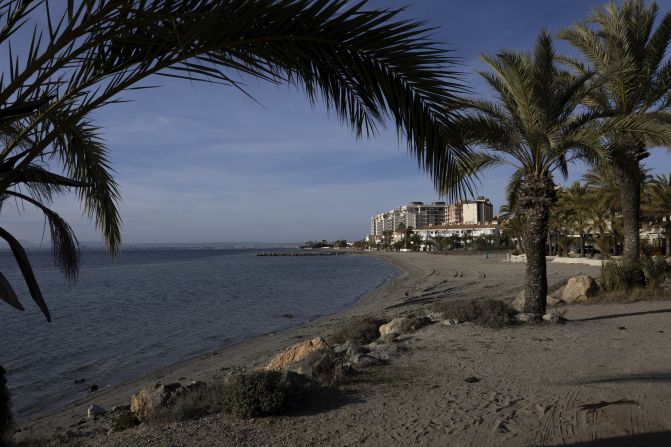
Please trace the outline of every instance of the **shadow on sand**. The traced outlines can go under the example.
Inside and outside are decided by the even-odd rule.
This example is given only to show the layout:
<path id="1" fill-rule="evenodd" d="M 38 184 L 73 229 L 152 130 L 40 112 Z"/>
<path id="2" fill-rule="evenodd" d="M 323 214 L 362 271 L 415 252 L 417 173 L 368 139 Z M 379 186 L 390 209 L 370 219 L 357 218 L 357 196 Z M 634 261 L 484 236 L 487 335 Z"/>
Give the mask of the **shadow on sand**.
<path id="1" fill-rule="evenodd" d="M 671 446 L 671 432 L 661 432 L 640 434 L 594 440 L 568 444 L 561 444 L 561 446 L 568 447 L 642 447 L 665 446 Z M 544 447 L 559 447 L 560 443 L 555 445 L 548 445 Z"/>
<path id="2" fill-rule="evenodd" d="M 606 377 L 602 377 L 592 380 L 580 380 L 579 383 L 582 384 L 618 383 L 633 382 L 671 382 L 671 371 L 662 371 L 660 372 L 651 372 L 639 373 L 625 374 L 617 376 Z M 671 446 L 671 443 L 667 445 Z"/>
<path id="3" fill-rule="evenodd" d="M 578 319 L 571 319 L 571 321 L 591 321 L 611 319 L 626 317 L 646 315 L 652 314 L 671 313 L 671 308 L 667 309 L 663 309 L 650 311 L 635 312 L 616 314 L 600 316 Z"/>
<path id="4" fill-rule="evenodd" d="M 305 401 L 285 415 L 288 416 L 308 416 L 335 410 L 353 403 L 361 403 L 365 401 L 360 396 L 355 393 L 347 392 L 333 388 L 323 388 L 316 391 Z"/>

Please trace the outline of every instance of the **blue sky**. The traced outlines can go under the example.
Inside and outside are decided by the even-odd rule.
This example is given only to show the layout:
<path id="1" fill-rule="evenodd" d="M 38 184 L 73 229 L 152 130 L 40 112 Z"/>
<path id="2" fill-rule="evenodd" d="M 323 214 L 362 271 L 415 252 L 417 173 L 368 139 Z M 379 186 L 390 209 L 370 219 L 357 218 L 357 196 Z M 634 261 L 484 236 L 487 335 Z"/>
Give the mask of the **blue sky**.
<path id="1" fill-rule="evenodd" d="M 385 130 L 376 138 L 359 141 L 321 106 L 311 107 L 303 94 L 294 88 L 247 80 L 248 89 L 258 103 L 231 88 L 161 79 L 148 81 L 163 88 L 134 92 L 124 97 L 134 102 L 107 107 L 95 114 L 96 123 L 103 127 L 122 193 L 123 238 L 126 243 L 149 243 L 235 241 L 277 242 L 343 238 L 358 239 L 367 234 L 370 215 L 408 202 L 438 200 L 429 178 L 419 170 L 403 144 L 399 145 L 393 128 Z M 475 94 L 488 94 L 485 86 L 472 71 L 482 67 L 478 59 L 479 53 L 494 53 L 501 48 L 529 49 L 542 28 L 557 30 L 585 17 L 597 1 L 523 1 L 371 0 L 370 7 L 406 7 L 405 16 L 427 21 L 430 26 L 437 27 L 434 37 L 445 44 L 461 62 L 465 81 Z M 20 216 L 3 209 L 5 226 L 19 238 L 40 241 L 44 220 L 27 209 Z M 98 240 L 96 230 L 87 222 L 73 197 L 57 201 L 54 208 L 71 222 L 81 240 Z M 496 211 L 502 203 L 507 177 L 506 169 L 496 169 L 485 174 L 479 193 L 493 199 Z M 671 155 L 660 149 L 647 162 L 658 172 L 671 172 Z M 657 1 L 663 11 L 671 9 L 671 0 Z M 571 177 L 579 177 L 583 168 L 576 165 Z M 557 43 L 561 51 L 567 50 L 563 44 Z"/>

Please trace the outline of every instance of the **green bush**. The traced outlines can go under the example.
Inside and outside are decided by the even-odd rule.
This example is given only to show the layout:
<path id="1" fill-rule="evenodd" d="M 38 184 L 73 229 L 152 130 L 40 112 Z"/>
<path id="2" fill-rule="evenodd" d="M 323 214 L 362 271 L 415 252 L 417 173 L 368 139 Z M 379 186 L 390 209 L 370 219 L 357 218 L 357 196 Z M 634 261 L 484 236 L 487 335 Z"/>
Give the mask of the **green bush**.
<path id="1" fill-rule="evenodd" d="M 631 285 L 636 283 L 628 277 L 621 261 L 613 260 L 602 262 L 601 283 L 602 289 L 606 292 L 618 292 L 629 291 L 632 289 Z M 650 256 L 645 250 L 640 262 L 640 266 L 644 273 L 646 284 L 646 288 L 650 290 L 657 290 L 666 279 L 671 277 L 671 265 L 662 257 L 656 257 Z"/>
<path id="2" fill-rule="evenodd" d="M 387 321 L 368 316 L 367 317 L 355 318 L 347 323 L 328 339 L 331 343 L 340 344 L 344 343 L 348 341 L 358 344 L 366 344 L 376 340 L 380 337 L 379 327 L 387 322 Z"/>
<path id="3" fill-rule="evenodd" d="M 500 327 L 512 325 L 516 323 L 516 311 L 508 304 L 498 300 L 488 299 L 481 300 L 465 300 L 443 301 L 434 303 L 431 307 L 432 311 L 441 313 L 445 319 L 454 319 L 460 322 L 472 322 L 489 327 Z"/>
<path id="4" fill-rule="evenodd" d="M 514 249 L 511 251 L 511 255 L 515 256 L 519 256 L 521 254 L 519 250 L 518 249 Z"/>
<path id="5" fill-rule="evenodd" d="M 627 290 L 629 288 L 625 279 L 625 273 L 621 262 L 616 260 L 610 260 L 608 261 L 602 262 L 600 283 L 601 281 L 601 288 L 606 292 L 618 292 Z"/>
<path id="6" fill-rule="evenodd" d="M 671 266 L 664 257 L 643 256 L 641 260 L 641 264 L 646 280 L 646 286 L 651 289 L 655 290 L 659 289 L 661 285 L 666 279 L 671 277 Z"/>
<path id="7" fill-rule="evenodd" d="M 116 418 L 113 424 L 113 430 L 118 431 L 122 431 L 136 426 L 140 424 L 139 419 L 129 411 L 125 411 L 120 415 Z"/>
<path id="8" fill-rule="evenodd" d="M 279 414 L 286 410 L 290 405 L 299 402 L 305 398 L 314 387 L 307 377 L 293 372 L 265 371 L 256 371 L 235 376 L 224 386 L 224 395 L 228 410 L 240 417 L 246 418 Z"/>

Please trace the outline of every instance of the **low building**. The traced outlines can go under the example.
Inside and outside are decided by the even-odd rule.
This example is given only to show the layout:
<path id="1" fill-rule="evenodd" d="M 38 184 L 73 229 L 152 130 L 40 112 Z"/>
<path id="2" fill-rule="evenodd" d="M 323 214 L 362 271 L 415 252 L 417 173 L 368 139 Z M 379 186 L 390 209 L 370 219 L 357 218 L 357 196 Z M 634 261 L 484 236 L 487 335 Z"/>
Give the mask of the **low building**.
<path id="1" fill-rule="evenodd" d="M 498 223 L 490 223 L 486 224 L 463 224 L 425 227 L 416 229 L 415 233 L 420 235 L 420 236 L 424 241 L 437 236 L 447 237 L 456 236 L 464 237 L 465 236 L 476 238 L 480 236 L 489 236 L 498 237 L 500 234 L 500 229 Z"/>

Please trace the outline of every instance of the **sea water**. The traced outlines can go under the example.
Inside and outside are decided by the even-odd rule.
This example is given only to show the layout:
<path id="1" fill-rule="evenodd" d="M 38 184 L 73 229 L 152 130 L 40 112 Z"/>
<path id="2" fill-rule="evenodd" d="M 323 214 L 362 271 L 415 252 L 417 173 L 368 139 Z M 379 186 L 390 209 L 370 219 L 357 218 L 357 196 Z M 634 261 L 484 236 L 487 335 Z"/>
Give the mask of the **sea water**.
<path id="1" fill-rule="evenodd" d="M 258 257 L 259 250 L 213 249 L 138 249 L 124 251 L 115 259 L 103 251 L 83 251 L 79 279 L 69 285 L 58 269 L 54 267 L 49 250 L 29 252 L 36 276 L 52 314 L 53 322 L 47 323 L 32 301 L 11 253 L 0 251 L 0 269 L 14 287 L 27 311 L 19 312 L 0 301 L 0 363 L 7 371 L 14 413 L 19 419 L 34 416 L 84 396 L 91 383 L 103 387 L 119 383 L 182 360 L 255 336 L 293 326 L 342 310 L 395 275 L 397 270 L 383 260 L 366 256 Z"/>

